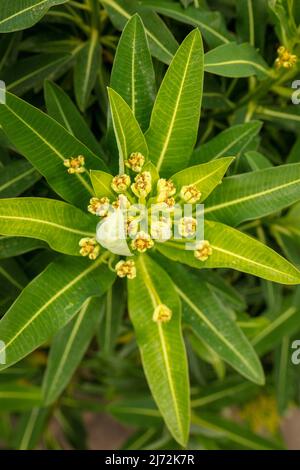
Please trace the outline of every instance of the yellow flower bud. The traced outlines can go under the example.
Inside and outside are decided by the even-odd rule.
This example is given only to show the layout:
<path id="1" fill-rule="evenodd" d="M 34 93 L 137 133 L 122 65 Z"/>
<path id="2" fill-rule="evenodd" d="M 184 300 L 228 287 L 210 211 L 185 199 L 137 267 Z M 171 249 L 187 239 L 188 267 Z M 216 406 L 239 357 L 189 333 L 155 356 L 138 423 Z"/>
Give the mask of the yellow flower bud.
<path id="1" fill-rule="evenodd" d="M 171 229 L 172 225 L 169 221 L 164 218 L 161 220 L 159 220 L 151 224 L 151 234 L 152 238 L 159 242 L 163 242 L 170 239 L 172 235 L 172 233 Z"/>
<path id="2" fill-rule="evenodd" d="M 117 199 L 118 200 L 114 201 L 112 205 L 114 209 L 119 209 L 119 208 L 123 210 L 129 209 L 131 204 L 130 203 L 128 199 L 125 195 L 121 194 L 120 194 Z"/>
<path id="3" fill-rule="evenodd" d="M 145 157 L 139 152 L 133 152 L 135 153 L 131 153 L 131 154 L 127 160 L 125 162 L 125 166 L 129 168 L 133 171 L 137 173 L 139 173 L 142 169 L 143 166 L 145 162 Z"/>
<path id="4" fill-rule="evenodd" d="M 112 189 L 117 193 L 122 193 L 126 192 L 126 191 L 130 185 L 131 181 L 129 176 L 125 174 L 121 175 L 118 175 L 113 178 L 111 185 Z"/>
<path id="5" fill-rule="evenodd" d="M 195 218 L 191 217 L 184 217 L 179 220 L 178 229 L 179 234 L 184 237 L 191 237 L 196 234 L 195 233 L 197 228 L 197 221 Z"/>
<path id="6" fill-rule="evenodd" d="M 290 53 L 284 46 L 280 46 L 277 50 L 278 56 L 276 60 L 275 61 L 275 66 L 276 68 L 280 68 L 282 67 L 288 69 L 293 67 L 296 63 L 298 59 L 296 55 Z"/>
<path id="7" fill-rule="evenodd" d="M 94 197 L 90 199 L 90 204 L 88 207 L 88 211 L 94 215 L 97 215 L 103 217 L 107 215 L 109 207 L 110 202 L 108 198 L 106 197 L 98 198 Z"/>
<path id="8" fill-rule="evenodd" d="M 115 269 L 116 272 L 118 276 L 122 278 L 126 277 L 129 279 L 134 279 L 136 276 L 136 271 L 135 262 L 131 260 L 126 260 L 128 261 L 121 260 L 116 264 Z"/>
<path id="9" fill-rule="evenodd" d="M 142 253 L 153 247 L 154 243 L 149 234 L 145 232 L 141 231 L 139 232 L 138 232 L 134 240 L 132 240 L 131 245 L 132 249 L 135 250 L 140 251 L 138 252 Z"/>
<path id="10" fill-rule="evenodd" d="M 194 252 L 194 256 L 199 260 L 204 262 L 205 261 L 212 255 L 213 251 L 211 246 L 210 245 L 209 241 L 203 240 L 197 244 L 196 249 Z"/>
<path id="11" fill-rule="evenodd" d="M 157 187 L 157 194 L 158 192 L 157 201 L 159 202 L 163 202 L 171 196 L 175 195 L 176 191 L 176 188 L 174 184 L 171 180 L 167 180 L 163 178 L 162 178 L 158 180 Z"/>
<path id="12" fill-rule="evenodd" d="M 147 171 L 146 171 L 139 174 L 135 177 L 135 181 L 136 182 L 131 185 L 132 192 L 138 197 L 147 197 L 149 193 L 150 193 L 152 189 L 151 178 L 151 173 Z"/>
<path id="13" fill-rule="evenodd" d="M 183 186 L 181 189 L 180 194 L 180 196 L 185 202 L 193 204 L 200 200 L 201 196 L 201 192 L 198 190 L 196 186 L 192 184 L 192 185 Z"/>
<path id="14" fill-rule="evenodd" d="M 67 159 L 64 160 L 64 167 L 65 165 L 68 169 L 68 173 L 71 174 L 79 174 L 84 172 L 85 170 L 84 166 L 85 164 L 85 160 L 83 156 L 81 154 L 80 156 Z"/>
<path id="15" fill-rule="evenodd" d="M 80 254 L 83 256 L 88 256 L 90 260 L 95 260 L 99 255 L 100 251 L 100 247 L 95 238 L 84 238 L 80 240 L 79 245 L 81 249 L 80 250 Z"/>
<path id="16" fill-rule="evenodd" d="M 172 316 L 172 311 L 164 304 L 160 304 L 155 308 L 153 316 L 153 321 L 159 323 L 165 323 L 170 321 Z"/>

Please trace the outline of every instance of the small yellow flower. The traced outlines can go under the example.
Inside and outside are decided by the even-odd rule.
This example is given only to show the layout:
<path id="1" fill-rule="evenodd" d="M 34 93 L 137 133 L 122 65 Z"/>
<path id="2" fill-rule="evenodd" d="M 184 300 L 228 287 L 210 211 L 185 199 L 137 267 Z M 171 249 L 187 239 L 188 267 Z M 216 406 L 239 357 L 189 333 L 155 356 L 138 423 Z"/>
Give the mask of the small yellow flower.
<path id="1" fill-rule="evenodd" d="M 157 194 L 158 192 L 157 201 L 159 202 L 163 202 L 171 196 L 175 195 L 176 191 L 176 188 L 174 184 L 171 180 L 167 180 L 163 178 L 162 178 L 158 180 L 157 187 Z"/>
<path id="2" fill-rule="evenodd" d="M 136 276 L 136 271 L 135 262 L 131 260 L 126 260 L 128 261 L 121 260 L 116 264 L 115 269 L 116 272 L 118 276 L 122 278 L 126 277 L 129 279 L 134 279 Z"/>
<path id="3" fill-rule="evenodd" d="M 153 316 L 153 321 L 159 323 L 165 323 L 170 321 L 172 316 L 172 311 L 164 304 L 160 304 L 155 308 Z"/>
<path id="4" fill-rule="evenodd" d="M 143 166 L 145 162 L 145 157 L 139 152 L 133 152 L 135 153 L 131 153 L 131 154 L 127 160 L 125 162 L 125 166 L 129 168 L 133 171 L 137 173 L 139 173 L 142 169 Z"/>
<path id="5" fill-rule="evenodd" d="M 172 228 L 172 223 L 170 223 L 170 221 L 164 218 L 162 219 L 152 223 L 151 226 L 151 237 L 159 242 L 163 242 L 170 239 L 172 235 L 171 226 Z"/>
<path id="6" fill-rule="evenodd" d="M 109 207 L 110 202 L 108 198 L 106 197 L 98 198 L 94 197 L 90 199 L 90 204 L 88 207 L 88 211 L 94 215 L 97 215 L 103 217 L 107 215 Z"/>
<path id="7" fill-rule="evenodd" d="M 137 232 L 138 232 L 139 222 L 139 221 L 132 216 L 127 216 L 125 223 L 126 224 L 125 229 L 126 234 L 131 237 L 136 236 Z"/>
<path id="8" fill-rule="evenodd" d="M 249 423 L 251 430 L 256 433 L 265 434 L 266 432 L 269 434 L 274 435 L 278 432 L 280 424 L 280 417 L 278 413 L 277 403 L 275 397 L 268 395 L 260 395 L 253 400 L 245 404 L 242 408 L 239 413 L 240 417 Z"/>
<path id="9" fill-rule="evenodd" d="M 88 256 L 90 260 L 95 260 L 98 256 L 100 252 L 100 247 L 97 242 L 96 239 L 92 238 L 82 238 L 79 243 L 80 248 L 80 254 L 83 256 Z"/>
<path id="10" fill-rule="evenodd" d="M 275 59 L 275 64 L 276 68 L 282 68 L 280 67 L 286 68 L 288 69 L 293 67 L 296 63 L 298 59 L 296 55 L 290 53 L 284 46 L 280 46 L 277 50 L 278 56 L 276 60 Z"/>
<path id="11" fill-rule="evenodd" d="M 194 184 L 185 186 L 181 187 L 180 196 L 185 202 L 193 204 L 200 200 L 201 196 L 201 192 L 197 189 L 196 185 L 192 185 Z"/>
<path id="12" fill-rule="evenodd" d="M 75 173 L 79 174 L 84 172 L 85 171 L 84 164 L 85 166 L 85 161 L 84 156 L 80 155 L 80 156 L 67 159 L 64 160 L 64 167 L 65 165 L 68 169 L 68 173 L 71 174 L 75 174 Z"/>
<path id="13" fill-rule="evenodd" d="M 122 193 L 126 192 L 126 191 L 130 185 L 131 181 L 129 176 L 125 174 L 121 175 L 118 175 L 113 178 L 111 185 L 112 189 L 117 193 Z"/>
<path id="14" fill-rule="evenodd" d="M 205 261 L 211 256 L 213 251 L 211 246 L 210 245 L 209 241 L 203 240 L 197 244 L 196 250 L 194 252 L 194 256 L 199 260 L 204 262 Z"/>
<path id="15" fill-rule="evenodd" d="M 114 209 L 119 209 L 119 208 L 124 210 L 129 209 L 131 204 L 130 203 L 128 199 L 125 195 L 121 194 L 120 194 L 117 199 L 118 200 L 114 201 L 112 205 Z"/>
<path id="16" fill-rule="evenodd" d="M 184 217 L 179 220 L 178 229 L 179 234 L 184 237 L 191 237 L 195 234 L 197 227 L 197 221 L 195 218 L 191 217 Z"/>
<path id="17" fill-rule="evenodd" d="M 142 253 L 153 247 L 154 243 L 149 234 L 143 231 L 139 231 L 141 232 L 138 232 L 134 240 L 132 240 L 131 245 L 132 249 L 135 250 L 140 251 L 138 252 Z"/>
<path id="18" fill-rule="evenodd" d="M 146 171 L 139 174 L 135 177 L 135 183 L 131 184 L 131 188 L 134 194 L 138 197 L 147 197 L 147 195 L 151 192 L 152 188 L 151 180 L 151 176 L 150 172 Z"/>

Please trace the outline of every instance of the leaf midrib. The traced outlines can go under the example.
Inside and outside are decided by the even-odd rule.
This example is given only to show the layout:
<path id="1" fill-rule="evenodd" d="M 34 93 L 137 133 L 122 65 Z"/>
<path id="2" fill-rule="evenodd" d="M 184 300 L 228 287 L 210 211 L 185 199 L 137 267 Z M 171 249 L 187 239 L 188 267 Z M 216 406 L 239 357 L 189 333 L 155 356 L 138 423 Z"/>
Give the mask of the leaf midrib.
<path id="1" fill-rule="evenodd" d="M 65 346 L 64 351 L 55 373 L 51 381 L 50 387 L 46 391 L 46 395 L 49 396 L 56 385 L 60 375 L 64 367 L 71 349 L 79 329 L 82 322 L 85 316 L 88 307 L 91 301 L 91 297 L 85 304 L 82 308 L 77 317 L 72 330 Z"/>
<path id="2" fill-rule="evenodd" d="M 113 8 L 117 11 L 127 19 L 131 19 L 131 15 L 129 14 L 117 4 L 112 0 L 102 0 L 102 3 L 110 5 Z M 146 32 L 149 37 L 162 49 L 168 54 L 172 60 L 173 56 L 173 55 L 149 30 L 144 26 Z"/>
<path id="3" fill-rule="evenodd" d="M 95 233 L 91 232 L 86 232 L 75 229 L 52 222 L 41 219 L 34 218 L 30 217 L 14 216 L 5 215 L 5 216 L 0 215 L 0 219 L 4 219 L 19 220 L 26 221 L 34 223 L 40 223 L 46 225 L 52 226 L 68 232 L 86 236 L 95 236 Z"/>
<path id="4" fill-rule="evenodd" d="M 35 172 L 37 170 L 34 168 L 30 168 L 30 169 L 24 172 L 12 179 L 11 179 L 5 183 L 1 186 L 0 187 L 0 193 L 5 189 L 10 186 L 11 186 L 18 181 L 23 178 L 29 175 L 30 174 Z"/>
<path id="5" fill-rule="evenodd" d="M 46 309 L 62 295 L 68 290 L 72 287 L 84 277 L 97 268 L 103 261 L 103 257 L 101 257 L 90 266 L 73 279 L 48 300 L 44 305 L 37 310 L 37 311 L 19 330 L 5 345 L 0 351 L 0 354 L 5 351 L 7 353 L 8 349 L 27 328 L 40 316 L 42 312 Z"/>
<path id="6" fill-rule="evenodd" d="M 36 6 L 40 6 L 39 7 L 43 4 L 48 2 L 48 0 L 41 0 L 38 4 L 32 5 L 11 15 L 10 17 L 6 17 L 6 18 L 0 21 L 0 25 L 4 24 L 7 22 L 12 21 L 10 20 L 18 16 L 22 15 L 27 12 L 38 7 Z"/>
<path id="7" fill-rule="evenodd" d="M 253 377 L 257 377 L 257 374 L 255 370 L 247 361 L 245 357 L 236 349 L 234 347 L 224 336 L 222 336 L 215 326 L 212 324 L 199 308 L 194 304 L 190 298 L 185 295 L 183 291 L 179 288 L 177 284 L 174 284 L 175 289 L 179 295 L 201 319 L 213 332 L 227 347 L 229 349 L 236 355 L 246 367 L 249 372 L 250 370 Z"/>
<path id="8" fill-rule="evenodd" d="M 205 214 L 212 212 L 217 211 L 226 207 L 232 206 L 233 205 L 242 203 L 246 201 L 262 197 L 273 192 L 275 192 L 287 187 L 291 186 L 295 184 L 300 183 L 300 177 L 299 179 L 271 188 L 265 190 L 257 193 L 253 193 L 249 195 L 245 196 L 226 202 L 211 206 L 205 209 Z"/>
<path id="9" fill-rule="evenodd" d="M 215 67 L 223 66 L 224 65 L 228 65 L 245 64 L 250 65 L 255 68 L 262 71 L 265 75 L 270 75 L 269 71 L 266 68 L 259 64 L 249 60 L 240 59 L 236 59 L 236 60 L 227 61 L 211 63 L 205 63 L 205 60 L 204 63 L 204 68 Z"/>
<path id="10" fill-rule="evenodd" d="M 295 278 L 291 275 L 281 271 L 277 269 L 275 269 L 270 266 L 262 264 L 251 259 L 237 254 L 237 253 L 232 252 L 214 245 L 211 245 L 212 249 L 218 251 L 222 252 L 233 257 L 235 257 L 247 262 L 247 263 L 252 264 L 253 264 L 262 268 L 278 274 L 284 275 L 287 278 L 289 278 L 295 282 Z"/>
<path id="11" fill-rule="evenodd" d="M 169 386 L 173 400 L 173 404 L 176 416 L 177 425 L 180 431 L 182 437 L 184 434 L 179 412 L 176 393 L 173 382 L 169 360 L 166 346 L 165 341 L 163 329 L 160 323 L 157 323 L 160 341 L 163 354 L 163 358 L 165 363 L 165 368 L 167 372 L 167 375 Z M 150 276 L 146 267 L 143 257 L 141 255 L 140 260 L 140 265 L 144 274 L 145 285 L 150 295 L 151 300 L 154 308 L 159 304 L 162 303 L 160 298 L 153 284 Z"/>
<path id="12" fill-rule="evenodd" d="M 187 73 L 190 63 L 194 45 L 197 36 L 194 36 L 191 44 L 188 56 L 186 60 L 185 68 L 182 77 L 176 101 L 175 106 L 165 141 L 159 157 L 156 165 L 158 173 L 159 172 L 165 156 L 173 131 L 176 120 L 178 110 L 181 100 L 182 96 L 183 88 L 185 84 Z M 151 130 L 151 124 L 150 127 Z"/>
<path id="13" fill-rule="evenodd" d="M 9 112 L 10 112 L 15 116 L 17 120 L 21 121 L 25 127 L 26 127 L 40 139 L 46 146 L 50 148 L 53 153 L 63 161 L 65 160 L 65 157 L 49 142 L 38 132 L 31 126 L 22 118 L 18 114 L 14 112 L 12 108 L 8 106 L 6 102 L 5 106 Z M 91 195 L 95 195 L 94 194 L 93 190 L 81 175 L 75 172 L 75 176 L 79 179 L 82 184 L 88 191 Z M 66 130 L 65 129 L 61 126 L 64 130 Z"/>

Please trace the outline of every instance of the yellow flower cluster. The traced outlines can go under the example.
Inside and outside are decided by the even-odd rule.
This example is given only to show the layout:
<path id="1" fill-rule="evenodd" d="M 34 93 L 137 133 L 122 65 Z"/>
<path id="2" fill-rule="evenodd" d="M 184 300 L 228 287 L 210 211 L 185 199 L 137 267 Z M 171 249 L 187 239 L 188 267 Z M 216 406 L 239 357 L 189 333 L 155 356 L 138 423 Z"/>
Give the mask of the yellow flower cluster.
<path id="1" fill-rule="evenodd" d="M 143 166 L 145 162 L 145 157 L 139 152 L 133 152 L 125 162 L 125 166 L 137 173 L 141 172 Z"/>
<path id="2" fill-rule="evenodd" d="M 182 200 L 188 203 L 193 204 L 199 201 L 201 197 L 201 192 L 197 189 L 196 185 L 192 185 L 187 185 L 182 187 L 180 192 L 180 196 Z"/>
<path id="3" fill-rule="evenodd" d="M 131 241 L 131 246 L 133 250 L 137 250 L 138 252 L 143 253 L 147 251 L 149 249 L 153 247 L 154 243 L 149 234 L 143 231 L 139 231 L 136 235 L 135 239 Z"/>
<path id="4" fill-rule="evenodd" d="M 136 271 L 135 262 L 132 260 L 126 260 L 128 261 L 121 260 L 116 264 L 115 269 L 116 272 L 118 276 L 122 278 L 126 277 L 129 279 L 134 279 L 136 276 Z"/>
<path id="5" fill-rule="evenodd" d="M 110 201 L 109 198 L 105 197 L 99 198 L 94 197 L 90 199 L 90 203 L 88 207 L 88 211 L 94 215 L 98 215 L 99 216 L 104 217 L 107 215 L 109 208 Z"/>
<path id="6" fill-rule="evenodd" d="M 153 314 L 153 321 L 157 323 L 165 323 L 170 321 L 172 317 L 172 311 L 164 304 L 160 304 L 156 306 L 156 307 Z"/>
<path id="7" fill-rule="evenodd" d="M 125 174 L 121 175 L 118 175 L 113 178 L 111 185 L 112 189 L 117 193 L 122 193 L 126 192 L 129 187 L 131 182 L 129 176 Z"/>
<path id="8" fill-rule="evenodd" d="M 284 46 L 280 46 L 277 50 L 278 56 L 276 60 L 275 59 L 275 64 L 276 68 L 284 68 L 288 69 L 293 67 L 296 63 L 298 59 L 297 56 L 291 53 Z"/>
<path id="9" fill-rule="evenodd" d="M 138 174 L 135 178 L 135 182 L 131 185 L 131 189 L 134 194 L 139 198 L 144 198 L 148 196 L 152 189 L 151 178 L 152 180 L 151 175 L 149 171 L 145 171 L 143 172 Z"/>
<path id="10" fill-rule="evenodd" d="M 82 238 L 79 243 L 80 249 L 80 254 L 83 256 L 87 256 L 89 259 L 94 260 L 99 256 L 100 251 L 100 247 L 95 238 Z"/>
<path id="11" fill-rule="evenodd" d="M 266 432 L 269 434 L 274 435 L 278 432 L 280 424 L 280 417 L 278 413 L 277 404 L 275 397 L 268 395 L 260 395 L 252 401 L 245 404 L 239 413 L 240 417 L 249 423 L 252 430 L 257 433 L 265 434 Z"/>
<path id="12" fill-rule="evenodd" d="M 212 255 L 213 251 L 209 241 L 205 240 L 203 240 L 197 244 L 196 249 L 194 252 L 194 256 L 199 260 L 203 262 L 205 261 Z"/>
<path id="13" fill-rule="evenodd" d="M 71 174 L 79 174 L 85 172 L 85 168 L 84 167 L 85 163 L 85 159 L 84 156 L 80 155 L 81 156 L 69 158 L 64 160 L 64 166 L 68 168 L 68 173 Z"/>

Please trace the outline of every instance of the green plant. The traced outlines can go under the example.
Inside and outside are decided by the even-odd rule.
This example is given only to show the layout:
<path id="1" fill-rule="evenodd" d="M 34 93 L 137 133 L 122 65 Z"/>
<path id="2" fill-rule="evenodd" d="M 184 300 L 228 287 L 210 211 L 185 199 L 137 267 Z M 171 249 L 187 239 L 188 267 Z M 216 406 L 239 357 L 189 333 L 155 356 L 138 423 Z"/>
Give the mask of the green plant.
<path id="1" fill-rule="evenodd" d="M 44 51 L 58 46 L 48 38 L 39 47 L 38 36 L 21 41 L 20 50 L 43 48 L 43 58 L 26 57 L 29 72 L 10 84 L 6 77 L 15 77 L 15 65 L 6 66 L 4 78 L 8 85 L 5 104 L 0 105 L 1 142 L 7 156 L 16 153 L 25 157 L 5 164 L 1 183 L 0 220 L 0 271 L 8 281 L 13 277 L 13 290 L 3 297 L 4 315 L 0 322 L 0 354 L 6 352 L 5 364 L 0 365 L 0 395 L 7 396 L 3 407 L 23 413 L 14 447 L 33 447 L 51 412 L 57 412 L 62 422 L 75 420 L 71 408 L 102 409 L 95 401 L 63 393 L 80 363 L 94 374 L 105 374 L 101 384 L 88 379 L 78 380 L 80 392 L 102 394 L 110 401 L 106 409 L 121 420 L 144 430 L 145 445 L 218 447 L 218 439 L 212 443 L 200 430 L 208 429 L 221 435 L 241 448 L 278 448 L 282 444 L 262 437 L 218 416 L 217 410 L 228 403 L 245 403 L 265 384 L 265 375 L 260 358 L 277 346 L 274 370 L 279 384 L 279 407 L 284 410 L 289 399 L 285 367 L 288 362 L 289 338 L 298 332 L 299 292 L 291 287 L 300 283 L 299 260 L 299 228 L 300 168 L 296 155 L 299 139 L 287 162 L 280 160 L 279 152 L 271 153 L 277 140 L 275 127 L 267 127 L 261 149 L 257 149 L 261 119 L 278 118 L 284 112 L 291 127 L 299 119 L 296 110 L 274 111 L 271 105 L 285 106 L 286 96 L 282 84 L 296 75 L 298 68 L 294 58 L 300 41 L 291 2 L 269 2 L 282 47 L 274 67 L 267 64 L 255 47 L 264 39 L 253 31 L 241 0 L 238 10 L 240 36 L 246 43 L 235 42 L 220 13 L 210 11 L 204 3 L 198 8 L 173 2 L 92 1 L 88 2 L 48 2 L 47 8 L 64 4 L 47 11 L 81 31 L 81 45 L 63 37 L 60 42 L 72 55 L 50 58 Z M 113 204 L 118 214 L 127 213 L 135 203 L 143 204 L 151 214 L 151 203 L 165 204 L 166 213 L 173 214 L 175 204 L 192 206 L 192 219 L 181 219 L 181 234 L 196 233 L 196 203 L 204 204 L 204 240 L 198 240 L 192 251 L 185 248 L 187 239 L 162 238 L 161 229 L 169 226 L 164 218 L 151 228 L 159 234 L 154 241 L 137 227 L 135 216 L 130 217 L 126 241 L 113 238 L 113 233 L 99 235 L 98 221 L 112 231 L 113 219 L 108 213 L 108 204 Z M 17 12 L 17 3 L 10 2 L 9 10 L 0 9 L 0 31 L 5 32 L 31 27 L 47 10 L 40 10 L 38 16 Z M 108 109 L 102 104 L 109 70 L 100 60 L 101 46 L 109 57 L 117 37 L 100 5 L 104 6 L 116 27 L 123 30 L 113 63 L 108 90 Z M 62 87 L 47 79 L 44 85 L 47 114 L 11 93 L 21 94 L 41 87 L 45 78 L 60 79 Z M 185 36 L 178 48 L 172 33 L 155 12 L 198 27 Z M 40 249 L 42 253 L 25 270 L 32 279 L 17 296 L 27 279 L 16 260 L 8 258 Z M 39 374 L 25 357 L 52 339 L 48 360 L 41 359 Z M 92 128 L 104 135 L 101 145 L 66 92 L 70 86 L 69 72 L 74 65 L 74 94 L 79 109 L 88 116 Z M 22 370 L 21 361 L 32 380 L 30 386 L 16 381 Z M 139 361 L 135 340 L 139 350 L 151 397 L 139 367 L 136 377 L 133 369 Z M 99 345 L 90 357 L 83 358 L 95 334 Z M 102 119 L 107 110 L 107 125 L 93 118 L 99 102 Z M 36 436 L 23 434 L 32 419 L 36 424 Z M 133 395 L 132 400 L 117 400 L 126 386 Z M 197 148 L 201 103 L 205 106 L 199 144 Z M 83 445 L 79 437 L 69 436 L 75 447 Z M 14 35 L 5 40 L 5 47 L 19 39 Z M 169 64 L 165 74 L 156 59 Z M 210 51 L 204 53 L 201 32 Z M 29 191 L 38 182 L 37 195 Z M 293 264 L 277 253 L 281 249 Z M 12 391 L 22 398 L 8 399 Z M 162 432 L 162 418 L 169 432 Z M 267 394 L 270 378 L 267 362 Z M 264 279 L 260 285 L 252 276 Z M 278 289 L 273 282 L 287 286 Z M 215 374 L 220 382 L 212 383 Z"/>

